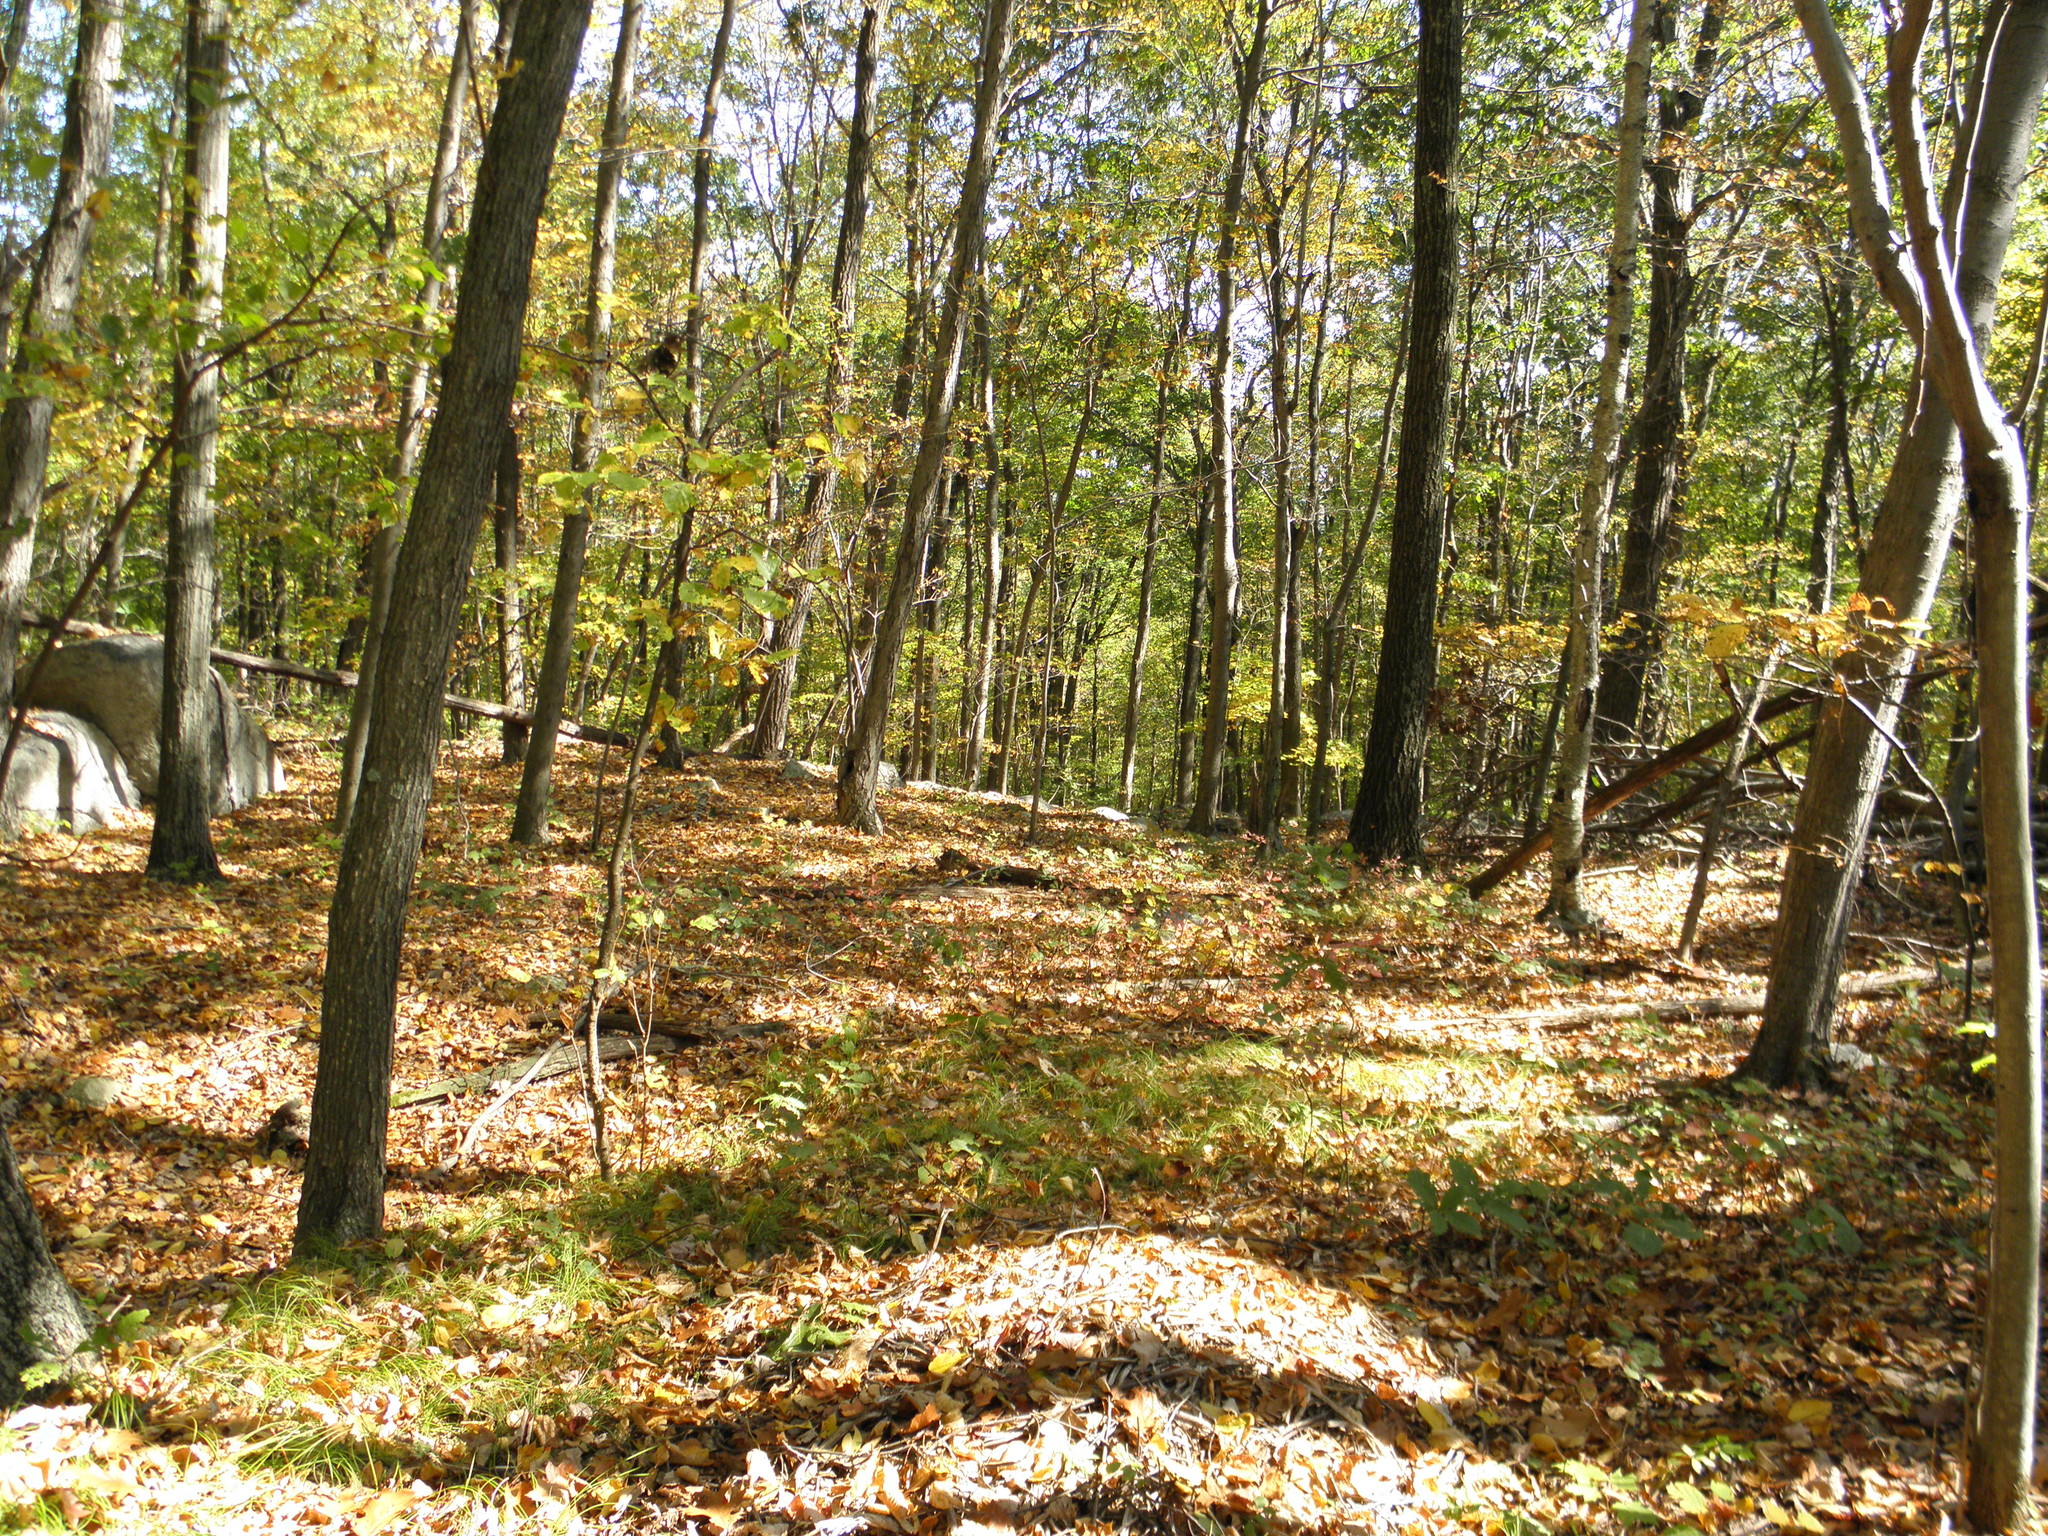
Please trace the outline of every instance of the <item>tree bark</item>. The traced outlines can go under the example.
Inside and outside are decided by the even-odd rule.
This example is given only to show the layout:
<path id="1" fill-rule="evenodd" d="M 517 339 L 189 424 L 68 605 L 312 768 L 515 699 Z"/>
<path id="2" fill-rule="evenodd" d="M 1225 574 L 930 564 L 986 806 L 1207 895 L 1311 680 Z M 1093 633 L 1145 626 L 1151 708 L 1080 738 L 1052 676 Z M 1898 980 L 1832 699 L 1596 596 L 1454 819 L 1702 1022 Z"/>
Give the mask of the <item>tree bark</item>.
<path id="1" fill-rule="evenodd" d="M 442 402 L 425 445 L 405 542 L 394 577 L 392 612 L 358 808 L 345 839 L 331 913 L 310 1141 L 294 1250 L 306 1256 L 327 1244 L 377 1236 L 383 1221 L 386 1137 L 399 969 L 406 914 L 438 748 L 440 700 L 478 534 L 490 503 L 500 437 L 516 387 L 538 225 L 560 129 L 589 15 L 589 0 L 522 0 L 512 59 L 486 138 L 472 213 L 468 259 L 443 370 Z"/>
<path id="2" fill-rule="evenodd" d="M 1600 740 L 1626 740 L 1638 735 L 1664 640 L 1660 607 L 1664 574 L 1677 541 L 1690 448 L 1686 406 L 1687 352 L 1695 283 L 1690 264 L 1690 239 L 1695 215 L 1691 139 L 1703 115 L 1719 64 L 1719 46 L 1727 0 L 1705 0 L 1689 79 L 1661 93 L 1658 144 L 1645 166 L 1652 196 L 1647 258 L 1650 274 L 1642 401 L 1638 415 L 1635 472 L 1616 600 L 1622 632 L 1599 669 L 1596 713 Z"/>
<path id="3" fill-rule="evenodd" d="M 23 327 L 0 420 L 0 718 L 12 707 L 23 611 L 31 574 L 35 536 L 48 465 L 57 381 L 52 375 L 63 360 L 63 339 L 70 333 L 96 219 L 95 192 L 107 172 L 113 128 L 115 80 L 120 73 L 124 34 L 123 0 L 91 0 L 80 8 L 75 65 L 67 95 L 62 145 L 48 223 L 33 267 Z M 10 27 L 5 58 L 10 71 L 22 39 Z M 25 26 L 29 0 L 17 0 L 14 19 Z"/>
<path id="4" fill-rule="evenodd" d="M 1223 192 L 1216 260 L 1216 320 L 1210 384 L 1211 525 L 1209 603 L 1208 687 L 1190 831 L 1209 833 L 1221 812 L 1229 721 L 1230 682 L 1239 602 L 1238 520 L 1232 389 L 1234 359 L 1239 229 L 1270 26 L 1275 10 L 1274 0 L 1256 0 L 1253 35 L 1237 72 L 1237 113 L 1232 156 Z"/>
<path id="5" fill-rule="evenodd" d="M 190 0 L 185 20 L 186 126 L 179 287 L 182 332 L 174 354 L 173 452 L 168 495 L 160 767 L 148 872 L 157 877 L 190 882 L 218 880 L 221 873 L 210 835 L 213 789 L 209 770 L 215 746 L 209 724 L 219 705 L 210 659 L 218 588 L 213 501 L 221 394 L 218 360 L 210 353 L 221 314 L 229 201 L 231 106 L 229 99 L 231 6 L 224 0 Z"/>
<path id="6" fill-rule="evenodd" d="M 1578 529 L 1573 565 L 1557 760 L 1558 777 L 1550 811 L 1552 838 L 1550 885 L 1543 916 L 1570 934 L 1599 927 L 1598 920 L 1584 908 L 1580 880 L 1586 849 L 1586 803 L 1599 683 L 1602 624 L 1601 571 L 1610 493 L 1621 435 L 1634 317 L 1640 195 L 1656 0 L 1635 0 L 1627 48 L 1607 270 L 1605 333 L 1587 463 L 1578 498 Z"/>
<path id="7" fill-rule="evenodd" d="M 21 1374 L 31 1366 L 65 1360 L 88 1338 L 96 1321 L 58 1269 L 8 1136 L 0 1129 L 0 1403 L 13 1404 L 22 1394 Z"/>
<path id="8" fill-rule="evenodd" d="M 906 498 L 886 602 L 878 623 L 858 718 L 849 743 L 838 786 L 837 815 L 840 824 L 877 835 L 882 829 L 876 798 L 880 764 L 901 652 L 923 566 L 926 540 L 945 477 L 945 457 L 960 370 L 968 295 L 985 229 L 987 197 L 997 154 L 996 132 L 1010 47 L 1015 0 L 988 0 L 974 104 L 974 125 L 956 212 L 952 263 L 945 289 L 925 401 L 919 450 Z"/>
<path id="9" fill-rule="evenodd" d="M 476 33 L 476 0 L 462 0 L 423 217 L 422 248 L 428 264 L 416 300 L 425 325 L 439 312 L 445 286 L 440 268 L 461 141 L 463 114 L 467 107 Z M 378 529 L 368 552 L 370 603 L 363 633 L 362 684 L 353 700 L 343 746 L 334 823 L 337 832 L 345 833 L 357 798 L 390 605 L 393 573 L 405 530 L 402 514 Z M 426 402 L 434 365 L 424 355 L 413 363 L 399 408 L 393 450 L 387 469 L 394 499 L 403 507 L 425 427 Z"/>
<path id="10" fill-rule="evenodd" d="M 502 585 L 497 615 L 497 637 L 502 702 L 511 710 L 523 713 L 526 703 L 524 656 L 521 640 L 522 600 L 518 577 L 521 538 L 520 513 L 523 470 L 518 429 L 508 420 L 504 429 L 494 502 L 494 551 Z M 530 733 L 524 721 L 508 719 L 501 726 L 501 762 L 508 764 L 521 763 L 529 747 Z"/>
<path id="11" fill-rule="evenodd" d="M 1181 306 L 1161 364 L 1155 399 L 1155 418 L 1150 471 L 1150 492 L 1145 532 L 1136 623 L 1123 718 L 1123 744 L 1119 771 L 1117 809 L 1129 813 L 1132 803 L 1144 675 L 1150 639 L 1161 515 L 1166 491 L 1165 470 L 1171 382 L 1177 366 L 1190 310 L 1191 287 L 1184 283 Z"/>
<path id="12" fill-rule="evenodd" d="M 1826 1069 L 1839 969 L 1867 836 L 1915 650 L 1912 637 L 1931 609 L 1958 511 L 1959 457 L 1955 420 L 1922 372 L 1917 374 L 1885 492 L 1870 525 L 1869 545 L 1860 572 L 1859 595 L 1881 622 L 1864 622 L 1858 646 L 1836 661 L 1838 692 L 1822 706 L 1788 850 L 1773 941 L 1768 1007 L 1740 1073 L 1780 1087 Z M 1970 160 L 1951 167 L 1952 186 L 1968 188 L 1954 276 L 1965 316 L 1980 349 L 1988 338 L 2039 100 L 2039 76 L 2048 66 L 2048 6 L 2029 0 L 1987 17 L 1986 32 L 2000 41 L 1971 96 Z M 1887 301 L 1902 313 L 1915 313 L 1922 302 L 1909 272 L 1884 252 L 1891 218 L 1872 187 L 1882 187 L 1867 132 L 1842 134 L 1856 237 Z M 1800 0 L 1801 15 L 1819 55 L 1834 27 L 1817 0 Z M 1866 109 L 1843 93 L 1836 120 L 1868 124 Z M 1833 99 L 1837 79 L 1855 79 L 1847 60 L 1823 73 Z"/>
<path id="13" fill-rule="evenodd" d="M 814 589 L 806 572 L 821 561 L 838 482 L 838 459 L 846 447 L 838 425 L 840 405 L 853 376 L 853 350 L 875 134 L 879 46 L 888 0 L 874 0 L 864 10 L 856 52 L 854 112 L 849 127 L 840 227 L 831 284 L 835 330 L 821 390 L 821 432 L 830 446 L 819 452 L 806 478 L 799 523 L 802 542 L 789 610 L 776 625 L 775 648 L 788 653 L 765 678 L 748 755 L 757 758 L 777 756 L 786 750 L 789 716 Z"/>
<path id="14" fill-rule="evenodd" d="M 1436 625 L 1440 573 L 1448 516 L 1444 471 L 1452 361 L 1450 342 L 1457 301 L 1459 258 L 1457 174 L 1463 79 L 1463 0 L 1420 0 L 1414 164 L 1414 232 L 1406 381 L 1392 518 L 1386 603 L 1373 708 L 1361 782 L 1349 829 L 1349 842 L 1360 861 L 1419 860 L 1423 854 L 1423 785 L 1430 705 L 1437 667 Z"/>

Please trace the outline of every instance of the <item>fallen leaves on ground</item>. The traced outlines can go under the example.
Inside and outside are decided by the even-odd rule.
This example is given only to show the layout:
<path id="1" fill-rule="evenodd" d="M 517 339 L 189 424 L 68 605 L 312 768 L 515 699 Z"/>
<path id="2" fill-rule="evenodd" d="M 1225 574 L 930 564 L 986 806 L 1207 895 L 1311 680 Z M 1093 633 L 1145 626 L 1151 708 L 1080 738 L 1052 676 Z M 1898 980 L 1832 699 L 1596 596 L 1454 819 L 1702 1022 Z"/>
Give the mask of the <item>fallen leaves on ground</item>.
<path id="1" fill-rule="evenodd" d="M 216 824 L 229 884 L 193 891 L 143 880 L 146 822 L 91 839 L 33 838 L 0 868 L 7 1087 L 24 1105 L 13 1134 L 67 1274 L 110 1315 L 146 1309 L 149 1326 L 51 1404 L 20 1410 L 0 1434 L 0 1503 L 108 1528 L 391 1532 L 593 1527 L 726 1533 L 1255 1528 L 1305 1531 L 1936 1528 L 1953 1494 L 1986 1184 L 1985 1099 L 1942 996 L 1857 1003 L 1843 1024 L 1881 1063 L 1828 1095 L 1727 1092 L 1752 1021 L 1636 1022 L 1560 1031 L 1516 1014 L 1744 989 L 1764 965 L 1773 875 L 1760 857 L 1718 880 L 1698 967 L 1666 958 L 1691 871 L 1652 860 L 1595 886 L 1611 935 L 1579 951 L 1530 922 L 1531 887 L 1482 908 L 1419 878 L 1358 880 L 1320 854 L 1260 864 L 1253 850 L 1060 811 L 1030 849 L 1018 804 L 915 785 L 886 799 L 886 839 L 829 827 L 829 791 L 721 758 L 652 779 L 636 845 L 632 1006 L 721 1042 L 629 1064 L 614 1077 L 617 1180 L 596 1181 L 575 1077 L 528 1088 L 452 1173 L 442 1168 L 485 1101 L 463 1096 L 394 1113 L 389 1235 L 322 1271 L 286 1269 L 297 1169 L 252 1144 L 281 1100 L 310 1094 L 335 843 L 323 828 L 332 770 L 302 755 L 299 790 Z M 516 772 L 457 742 L 429 823 L 399 1000 L 399 1085 L 416 1087 L 521 1056 L 583 995 L 603 896 L 601 866 L 566 844 L 536 855 L 503 847 Z M 586 839 L 599 753 L 563 750 L 564 815 Z M 945 882 L 936 861 L 950 847 L 972 866 L 1029 865 L 1051 888 Z M 87 1076 L 110 1084 L 103 1110 L 74 1091 Z M 1878 969 L 1884 946 L 1859 939 L 1851 964 Z"/>

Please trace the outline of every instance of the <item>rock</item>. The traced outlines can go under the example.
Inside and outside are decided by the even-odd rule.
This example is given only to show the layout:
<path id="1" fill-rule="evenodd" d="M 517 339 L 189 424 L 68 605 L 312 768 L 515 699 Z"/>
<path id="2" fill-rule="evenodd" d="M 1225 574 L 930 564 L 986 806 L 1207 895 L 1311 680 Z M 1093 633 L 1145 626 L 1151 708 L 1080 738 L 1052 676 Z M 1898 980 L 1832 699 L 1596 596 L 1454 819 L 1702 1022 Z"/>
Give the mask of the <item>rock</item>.
<path id="1" fill-rule="evenodd" d="M 828 766 L 793 758 L 784 765 L 781 776 L 784 780 L 814 784 L 835 784 L 837 777 L 836 771 Z"/>
<path id="2" fill-rule="evenodd" d="M 1099 805 L 1091 808 L 1088 813 L 1098 821 L 1109 821 L 1122 822 L 1131 820 L 1130 812 L 1118 810 L 1114 805 Z"/>
<path id="3" fill-rule="evenodd" d="M 294 1157 L 304 1155 L 309 1145 L 310 1116 L 303 1099 L 293 1098 L 282 1103 L 273 1113 L 254 1141 L 257 1152 L 266 1157 L 279 1150 Z"/>
<path id="4" fill-rule="evenodd" d="M 1212 819 L 1209 831 L 1211 836 L 1222 837 L 1236 837 L 1244 832 L 1244 822 L 1242 817 L 1234 813 L 1222 813 Z"/>
<path id="5" fill-rule="evenodd" d="M 1871 1071 L 1881 1064 L 1879 1058 L 1849 1042 L 1835 1042 L 1830 1045 L 1829 1054 L 1831 1066 L 1844 1071 Z"/>
<path id="6" fill-rule="evenodd" d="M 78 833 L 106 826 L 116 811 L 138 809 L 142 801 L 113 742 L 101 730 L 74 714 L 37 710 L 28 714 L 4 791 L 6 824 L 18 827 L 25 815 L 64 823 Z"/>
<path id="7" fill-rule="evenodd" d="M 107 1110 L 123 1097 L 127 1086 L 118 1080 L 102 1076 L 87 1076 L 74 1081 L 64 1092 L 65 1099 L 76 1106 L 88 1110 Z"/>
<path id="8" fill-rule="evenodd" d="M 878 765 L 877 784 L 879 790 L 895 790 L 904 787 L 904 781 L 900 772 L 894 765 L 885 762 Z"/>
<path id="9" fill-rule="evenodd" d="M 135 789 L 146 798 L 156 794 L 162 705 L 162 638 L 143 634 L 120 634 L 69 642 L 53 651 L 29 701 L 35 706 L 81 716 L 108 736 L 124 761 Z M 242 709 L 225 682 L 214 672 L 209 707 L 210 776 L 216 815 L 242 808 L 261 795 L 286 788 L 283 766 L 260 723 Z"/>

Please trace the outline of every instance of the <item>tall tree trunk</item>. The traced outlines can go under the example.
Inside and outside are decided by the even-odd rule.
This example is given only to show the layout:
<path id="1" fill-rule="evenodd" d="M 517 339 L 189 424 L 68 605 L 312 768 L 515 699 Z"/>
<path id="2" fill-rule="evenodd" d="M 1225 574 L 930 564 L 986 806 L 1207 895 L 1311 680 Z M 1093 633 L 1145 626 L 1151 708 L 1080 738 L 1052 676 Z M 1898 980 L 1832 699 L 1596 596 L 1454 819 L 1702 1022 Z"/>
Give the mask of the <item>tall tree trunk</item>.
<path id="1" fill-rule="evenodd" d="M 1911 637 L 1930 611 L 1954 528 L 1960 487 L 1958 438 L 1954 417 L 1921 371 L 1916 373 L 1884 494 L 1872 519 L 1857 591 L 1887 622 L 1861 629 L 1857 646 L 1836 660 L 1834 693 L 1821 707 L 1786 857 L 1764 1013 L 1741 1073 L 1778 1087 L 1827 1072 L 1840 964 L 1869 828 L 1915 652 Z M 1994 57 L 1979 63 L 1961 142 L 1975 148 L 1951 167 L 1951 189 L 1967 188 L 1954 274 L 1966 317 L 1980 351 L 1988 340 L 2048 57 L 2048 4 L 2025 0 L 1986 17 L 1985 33 L 2000 38 Z M 1895 308 L 1917 302 L 1901 293 L 1910 278 L 1880 276 L 1880 286 Z M 1833 26 L 1818 0 L 1798 0 L 1811 39 L 1817 25 Z M 1875 213 L 1857 219 L 1857 245 L 1881 273 L 1866 226 Z"/>
<path id="2" fill-rule="evenodd" d="M 758 758 L 780 755 L 786 749 L 789 715 L 813 593 L 807 572 L 821 561 L 838 482 L 838 459 L 845 447 L 839 424 L 841 401 L 852 379 L 854 338 L 875 133 L 879 46 L 888 0 L 876 0 L 865 7 L 856 51 L 854 109 L 849 128 L 840 228 L 831 284 L 835 330 L 821 390 L 821 432 L 830 446 L 820 451 L 807 476 L 799 520 L 802 542 L 790 608 L 776 626 L 774 648 L 788 653 L 765 680 L 748 755 Z"/>
<path id="3" fill-rule="evenodd" d="M 997 153 L 996 133 L 1010 46 L 1015 0 L 988 0 L 974 104 L 974 125 L 955 218 L 953 259 L 945 290 L 925 402 L 918 455 L 906 499 L 887 597 L 877 628 L 864 695 L 838 783 L 837 816 L 840 824 L 875 834 L 882 831 L 876 797 L 884 741 L 902 647 L 923 562 L 927 536 L 945 477 L 945 457 L 961 362 L 968 294 L 985 230 L 986 204 Z"/>
<path id="4" fill-rule="evenodd" d="M 221 878 L 210 832 L 214 788 L 211 771 L 219 749 L 212 726 L 222 706 L 210 660 L 218 587 L 213 500 L 220 406 L 220 371 L 211 350 L 221 313 L 229 200 L 231 105 L 229 97 L 231 8 L 226 0 L 189 0 L 185 34 L 186 83 L 185 182 L 179 282 L 181 332 L 174 356 L 173 453 L 166 511 L 165 622 L 159 778 L 148 870 L 157 877 L 197 882 Z"/>
<path id="5" fill-rule="evenodd" d="M 1182 652 L 1182 672 L 1176 710 L 1172 804 L 1176 809 L 1188 805 L 1193 789 L 1198 750 L 1196 727 L 1200 714 L 1203 654 L 1202 619 L 1207 607 L 1207 541 L 1211 524 L 1212 469 L 1198 434 L 1191 425 L 1196 469 L 1193 479 L 1194 522 L 1191 531 L 1189 610 Z"/>
<path id="6" fill-rule="evenodd" d="M 1190 315 L 1193 263 L 1191 258 L 1182 290 L 1182 302 L 1161 363 L 1155 398 L 1155 418 L 1150 469 L 1150 490 L 1143 552 L 1136 623 L 1123 718 L 1123 737 L 1118 786 L 1117 808 L 1128 813 L 1132 804 L 1144 674 L 1150 638 L 1161 514 L 1165 498 L 1166 441 L 1170 423 L 1171 388 Z"/>
<path id="7" fill-rule="evenodd" d="M 610 368 L 611 308 L 617 248 L 617 213 L 630 133 L 642 0 L 623 0 L 612 66 L 594 192 L 584 328 L 585 363 L 581 380 L 581 403 L 572 428 L 571 469 L 585 474 L 593 468 L 603 448 L 602 420 Z M 526 751 L 511 840 L 528 847 L 546 843 L 553 764 L 575 646 L 575 632 L 597 490 L 592 486 L 564 519 L 539 675 L 535 684 L 534 723 Z"/>
<path id="8" fill-rule="evenodd" d="M 536 237 L 561 124 L 589 16 L 589 0 L 522 0 L 513 54 L 485 141 L 472 214 L 466 266 L 443 371 L 442 401 L 425 444 L 406 537 L 394 579 L 392 611 L 359 804 L 344 842 L 330 916 L 318 1068 L 294 1251 L 307 1255 L 327 1244 L 377 1236 L 383 1221 L 386 1137 L 399 969 L 406 914 L 438 749 L 442 690 L 461 615 L 476 540 L 489 508 L 500 439 L 517 382 Z"/>
<path id="9" fill-rule="evenodd" d="M 423 217 L 422 248 L 428 264 L 416 300 L 424 323 L 430 325 L 442 302 L 444 284 L 440 272 L 475 48 L 476 0 L 462 0 Z M 370 603 L 364 630 L 361 680 L 351 700 L 350 717 L 343 745 L 334 822 L 337 831 L 345 833 L 358 795 L 390 605 L 393 573 L 405 530 L 402 513 L 375 534 L 368 554 Z M 387 472 L 398 507 L 405 506 L 425 425 L 426 402 L 434 365 L 424 355 L 413 363 L 398 413 L 393 450 Z"/>
<path id="10" fill-rule="evenodd" d="M 518 575 L 521 539 L 520 519 L 522 480 L 521 444 L 517 427 L 508 419 L 502 435 L 503 444 L 496 476 L 494 506 L 494 554 L 503 587 L 497 609 L 497 639 L 502 703 L 524 712 L 527 703 L 522 635 L 522 599 Z M 501 761 L 508 764 L 521 763 L 529 746 L 528 725 L 507 720 L 501 728 Z"/>
<path id="11" fill-rule="evenodd" d="M 62 145 L 48 223 L 33 268 L 22 333 L 0 415 L 0 719 L 12 707 L 22 615 L 31 574 L 36 530 L 47 470 L 56 400 L 47 374 L 61 361 L 62 339 L 71 331 L 96 219 L 96 190 L 107 171 L 113 127 L 115 81 L 120 73 L 124 34 L 123 0 L 88 0 L 80 9 L 75 64 L 67 95 Z M 6 57 L 11 67 L 22 43 L 10 28 Z M 14 18 L 25 25 L 29 0 L 18 0 Z"/>
<path id="12" fill-rule="evenodd" d="M 1637 735 L 1664 641 L 1660 606 L 1664 575 L 1677 541 L 1690 445 L 1686 415 L 1687 343 L 1693 316 L 1695 280 L 1690 266 L 1690 240 L 1695 214 L 1691 138 L 1701 119 L 1717 72 L 1726 0 L 1705 0 L 1689 80 L 1662 90 L 1658 144 L 1647 163 L 1652 206 L 1647 253 L 1650 277 L 1642 404 L 1638 413 L 1635 475 L 1616 600 L 1622 633 L 1598 669 L 1597 732 L 1603 740 L 1625 740 Z"/>
<path id="13" fill-rule="evenodd" d="M 1850 262 L 1834 251 L 1820 252 L 1820 294 L 1826 328 L 1825 342 L 1829 395 L 1829 414 L 1809 542 L 1807 604 L 1817 614 L 1832 607 L 1837 565 L 1837 544 L 1844 510 L 1852 507 L 1854 495 L 1849 377 L 1850 373 L 1850 330 L 1855 316 Z"/>
<path id="14" fill-rule="evenodd" d="M 1217 298 L 1210 388 L 1211 520 L 1208 685 L 1194 802 L 1189 821 L 1190 831 L 1209 833 L 1221 812 L 1229 731 L 1229 701 L 1233 651 L 1240 596 L 1239 584 L 1233 384 L 1239 232 L 1258 101 L 1261 95 L 1269 30 L 1275 7 L 1273 0 L 1256 0 L 1252 40 L 1238 64 L 1236 120 L 1232 156 L 1223 191 L 1216 259 Z"/>
<path id="15" fill-rule="evenodd" d="M 1552 852 L 1545 918 L 1572 934 L 1599 925 L 1583 906 L 1580 879 L 1585 853 L 1585 808 L 1600 667 L 1602 553 L 1606 537 L 1609 497 L 1620 439 L 1634 317 L 1640 193 L 1656 0 L 1635 0 L 1627 49 L 1607 271 L 1605 334 L 1586 470 L 1580 490 L 1565 663 L 1565 691 L 1557 756 L 1558 778 L 1551 808 Z"/>
<path id="16" fill-rule="evenodd" d="M 1004 566 L 1001 506 L 1002 469 L 997 427 L 992 330 L 984 285 L 977 294 L 978 326 L 984 418 L 984 445 L 987 465 L 984 497 L 983 600 L 973 645 L 961 783 L 970 789 L 982 781 L 989 720 L 994 699 L 1002 603 L 1011 579 Z"/>
<path id="17" fill-rule="evenodd" d="M 1423 789 L 1429 706 L 1437 665 L 1435 630 L 1448 509 L 1443 471 L 1451 372 L 1450 338 L 1457 300 L 1459 253 L 1457 178 L 1463 78 L 1463 0 L 1421 0 L 1414 163 L 1414 231 L 1407 351 L 1408 366 L 1392 517 L 1386 604 L 1371 727 L 1348 839 L 1360 860 L 1420 859 L 1423 852 Z"/>

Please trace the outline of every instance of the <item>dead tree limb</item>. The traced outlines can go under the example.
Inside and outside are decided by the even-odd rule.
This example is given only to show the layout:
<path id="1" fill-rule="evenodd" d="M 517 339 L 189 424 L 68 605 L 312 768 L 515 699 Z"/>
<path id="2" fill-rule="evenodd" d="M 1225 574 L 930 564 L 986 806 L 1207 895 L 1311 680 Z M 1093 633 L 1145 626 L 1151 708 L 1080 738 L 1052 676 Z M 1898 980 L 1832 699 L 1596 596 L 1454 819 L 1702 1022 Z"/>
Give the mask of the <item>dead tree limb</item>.
<path id="1" fill-rule="evenodd" d="M 1588 795 L 1584 814 L 1588 822 L 1733 738 L 1742 725 L 1741 715 L 1730 715 L 1666 749 L 1623 778 Z M 1547 828 L 1528 839 L 1466 885 L 1467 893 L 1476 899 L 1528 865 L 1550 848 L 1552 835 Z M 1820 701 L 1824 694 L 1814 689 L 1801 688 L 1791 690 L 1765 703 L 1756 713 L 1756 726 Z"/>

